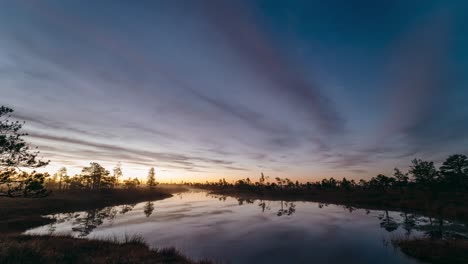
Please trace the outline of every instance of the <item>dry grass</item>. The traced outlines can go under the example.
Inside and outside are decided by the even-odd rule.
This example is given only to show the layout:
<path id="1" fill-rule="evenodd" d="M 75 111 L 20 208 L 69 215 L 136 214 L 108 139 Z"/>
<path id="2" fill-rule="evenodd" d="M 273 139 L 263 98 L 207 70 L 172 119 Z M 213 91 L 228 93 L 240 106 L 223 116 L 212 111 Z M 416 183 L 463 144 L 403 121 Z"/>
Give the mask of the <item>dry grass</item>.
<path id="1" fill-rule="evenodd" d="M 468 264 L 468 241 L 460 240 L 441 240 L 419 239 L 414 239 L 412 240 L 397 240 L 392 242 L 400 248 L 404 253 L 410 256 L 429 263 L 438 264 Z"/>
<path id="2" fill-rule="evenodd" d="M 189 259 L 183 256 L 174 249 L 150 250 L 140 237 L 128 237 L 122 241 L 102 241 L 79 239 L 61 236 L 4 236 L 0 238 L 0 263 L 8 264 L 35 263 L 39 264 L 54 263 L 94 263 L 98 264 L 103 263 L 201 263 L 209 263 L 208 261 L 196 262 Z"/>

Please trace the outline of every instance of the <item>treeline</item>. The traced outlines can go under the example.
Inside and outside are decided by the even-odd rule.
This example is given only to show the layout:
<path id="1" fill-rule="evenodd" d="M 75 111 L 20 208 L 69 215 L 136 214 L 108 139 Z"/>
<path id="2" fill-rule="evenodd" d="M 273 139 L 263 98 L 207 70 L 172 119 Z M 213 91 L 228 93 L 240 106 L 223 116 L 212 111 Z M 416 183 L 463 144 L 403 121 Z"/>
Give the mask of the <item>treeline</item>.
<path id="1" fill-rule="evenodd" d="M 133 189 L 140 186 L 144 183 L 137 178 L 131 178 L 123 179 L 123 173 L 120 162 L 115 166 L 112 173 L 96 162 L 91 162 L 89 166 L 83 168 L 80 174 L 77 174 L 73 176 L 68 176 L 66 167 L 63 167 L 51 176 L 49 174 L 44 184 L 47 189 L 64 190 L 92 190 L 111 189 L 118 188 Z M 155 169 L 151 167 L 148 173 L 147 179 L 145 183 L 149 188 L 154 188 L 159 184 L 156 180 Z"/>
<path id="2" fill-rule="evenodd" d="M 0 170 L 0 196 L 13 197 L 47 196 L 51 191 L 72 190 L 99 190 L 120 188 L 121 189 L 134 189 L 142 186 L 143 182 L 137 178 L 131 178 L 123 179 L 122 169 L 120 163 L 116 165 L 111 173 L 98 163 L 92 161 L 89 166 L 83 168 L 80 174 L 69 176 L 65 167 L 60 168 L 57 172 L 52 175 L 46 172 L 40 173 L 35 171 L 29 172 L 23 171 L 13 167 Z M 146 182 L 143 184 L 150 189 L 155 187 L 159 184 L 156 180 L 155 169 L 150 167 Z"/>
<path id="3" fill-rule="evenodd" d="M 219 180 L 218 182 L 194 183 L 190 185 L 198 188 L 217 189 L 262 190 L 297 191 L 303 190 L 333 190 L 354 191 L 358 190 L 365 191 L 376 191 L 380 192 L 390 190 L 402 190 L 415 189 L 434 192 L 438 191 L 451 192 L 468 192 L 468 157 L 459 153 L 448 157 L 438 169 L 435 167 L 434 162 L 417 159 L 412 160 L 412 164 L 407 172 L 403 172 L 399 169 L 395 167 L 393 175 L 389 176 L 381 174 L 368 180 L 362 179 L 358 181 L 345 179 L 339 180 L 333 178 L 325 179 L 319 181 L 302 183 L 285 178 L 275 178 L 271 182 L 269 178 L 262 173 L 258 181 L 254 182 L 249 178 L 238 180 L 234 183 L 229 183 L 224 179 Z"/>
<path id="4" fill-rule="evenodd" d="M 143 183 L 137 178 L 129 178 L 122 181 L 123 175 L 120 163 L 114 168 L 112 174 L 97 162 L 91 162 L 89 166 L 83 168 L 80 174 L 72 176 L 67 176 L 67 170 L 64 166 L 56 173 L 51 176 L 49 173 L 39 173 L 34 170 L 48 165 L 49 161 L 43 161 L 38 158 L 39 152 L 33 148 L 22 138 L 28 134 L 21 132 L 24 122 L 10 120 L 11 116 L 14 110 L 5 106 L 0 106 L 0 196 L 14 197 L 27 196 L 45 196 L 50 193 L 50 189 L 63 190 L 73 189 L 84 190 L 95 190 L 119 188 L 125 188 L 129 189 L 136 188 Z M 149 171 L 146 183 L 149 188 L 154 188 L 158 183 L 155 177 L 155 171 L 152 167 Z M 22 168 L 32 169 L 32 172 L 25 172 Z"/>

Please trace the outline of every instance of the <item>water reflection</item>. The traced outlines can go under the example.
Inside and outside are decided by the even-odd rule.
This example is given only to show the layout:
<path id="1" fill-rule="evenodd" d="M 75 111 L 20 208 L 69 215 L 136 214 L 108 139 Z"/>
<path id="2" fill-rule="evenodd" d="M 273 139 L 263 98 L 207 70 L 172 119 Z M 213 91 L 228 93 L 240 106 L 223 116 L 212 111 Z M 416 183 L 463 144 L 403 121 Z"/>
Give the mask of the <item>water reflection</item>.
<path id="1" fill-rule="evenodd" d="M 106 221 L 111 224 L 118 214 L 122 215 L 128 213 L 134 208 L 136 204 L 127 204 L 129 205 L 124 205 L 109 207 L 98 209 L 93 209 L 78 213 L 72 213 L 56 214 L 49 216 L 55 221 L 48 225 L 48 233 L 51 234 L 56 231 L 56 226 L 63 223 L 67 222 L 71 222 L 71 231 L 79 237 L 85 237 L 91 233 L 95 229 Z"/>
<path id="2" fill-rule="evenodd" d="M 279 207 L 276 214 L 278 216 L 289 216 L 293 215 L 296 211 L 296 206 L 294 202 L 282 201 L 283 200 L 279 201 Z M 253 204 L 257 201 L 256 200 L 245 198 L 237 198 L 238 205 L 241 206 L 245 204 Z M 261 210 L 263 214 L 266 210 L 271 211 L 271 207 L 263 200 L 258 200 L 258 205 L 261 209 Z M 226 196 L 214 195 L 208 195 L 212 198 L 218 199 L 220 201 L 224 202 L 228 199 L 227 198 Z"/>
<path id="3" fill-rule="evenodd" d="M 388 210 L 383 210 L 377 217 L 380 221 L 380 227 L 390 233 L 401 228 L 405 231 L 405 237 L 409 239 L 415 231 L 420 233 L 429 238 L 434 239 L 468 239 L 468 225 L 444 220 L 441 218 L 426 217 L 421 215 L 404 212 L 398 213 L 398 216 L 392 216 Z M 352 206 L 341 206 L 350 213 L 360 209 Z M 322 209 L 329 206 L 329 204 L 323 203 L 318 203 L 318 208 Z M 363 209 L 367 215 L 371 213 L 371 210 Z"/>
<path id="4" fill-rule="evenodd" d="M 383 228 L 387 231 L 390 232 L 392 232 L 398 229 L 399 225 L 394 219 L 394 218 L 389 216 L 388 210 L 386 210 L 385 209 L 384 214 L 380 215 L 379 218 L 381 220 L 380 225 Z"/>
<path id="5" fill-rule="evenodd" d="M 146 202 L 146 203 L 144 207 L 144 213 L 146 217 L 150 217 L 152 214 L 154 210 L 154 203 L 150 201 Z"/>
<path id="6" fill-rule="evenodd" d="M 415 231 L 421 232 L 427 237 L 434 239 L 468 239 L 468 234 L 467 225 L 444 220 L 441 218 L 436 219 L 431 217 L 427 217 L 411 214 L 405 213 L 401 213 L 402 219 L 401 223 L 397 223 L 401 225 L 406 232 L 405 234 L 409 236 Z"/>
<path id="7" fill-rule="evenodd" d="M 396 230 L 400 227 L 405 230 L 405 237 L 409 239 L 414 232 L 415 231 L 419 232 L 432 239 L 468 239 L 468 232 L 466 224 L 461 224 L 443 220 L 442 218 L 436 219 L 420 215 L 412 214 L 405 212 L 399 213 L 398 219 L 390 214 L 388 210 L 384 210 L 377 216 L 380 221 L 380 227 L 390 233 Z M 282 201 L 278 201 L 280 206 L 276 214 L 278 216 L 292 216 L 296 211 L 296 206 L 294 202 Z M 247 204 L 253 204 L 257 201 L 255 200 L 244 198 L 237 198 L 238 204 L 240 206 Z M 266 210 L 270 211 L 271 207 L 263 200 L 258 200 L 258 204 L 263 214 Z M 360 208 L 347 205 L 341 206 L 350 213 L 352 213 Z M 210 196 L 224 202 L 227 200 L 227 196 L 215 195 L 208 195 Z M 326 203 L 318 203 L 318 208 L 321 209 L 330 205 Z M 371 211 L 367 209 L 363 209 L 367 215 L 371 213 Z"/>
<path id="8" fill-rule="evenodd" d="M 205 192 L 182 193 L 168 199 L 157 201 L 148 201 L 138 204 L 124 205 L 73 213 L 53 215 L 55 223 L 30 230 L 27 234 L 70 234 L 77 237 L 100 238 L 128 235 L 141 235 L 147 243 L 154 247 L 175 247 L 185 254 L 194 258 L 208 258 L 218 262 L 243 263 L 407 263 L 419 263 L 408 258 L 388 243 L 394 237 L 411 237 L 426 236 L 435 239 L 449 239 L 455 237 L 467 237 L 468 232 L 466 224 L 431 218 L 411 213 L 380 210 L 365 210 L 354 207 L 321 203 L 259 200 L 209 195 Z"/>

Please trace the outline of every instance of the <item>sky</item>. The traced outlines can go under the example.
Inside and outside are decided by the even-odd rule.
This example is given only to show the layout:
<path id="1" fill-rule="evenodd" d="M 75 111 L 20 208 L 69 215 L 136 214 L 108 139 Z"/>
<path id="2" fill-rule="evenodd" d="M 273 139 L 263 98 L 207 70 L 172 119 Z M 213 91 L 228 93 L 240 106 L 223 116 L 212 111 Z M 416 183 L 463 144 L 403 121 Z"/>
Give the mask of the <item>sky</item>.
<path id="1" fill-rule="evenodd" d="M 450 154 L 468 154 L 468 17 L 468 2 L 445 0 L 406 1 L 334 0 L 325 1 L 225 0 L 94 1 L 0 0 L 0 104 L 14 108 L 16 119 L 26 121 L 27 140 L 40 149 L 42 158 L 52 160 L 44 170 L 52 172 L 65 165 L 71 175 L 78 172 L 93 160 L 110 169 L 121 161 L 125 176 L 145 177 L 149 167 L 155 166 L 159 181 L 203 181 L 224 178 L 231 180 L 247 177 L 257 179 L 261 171 L 271 177 L 287 177 L 294 180 L 315 181 L 325 177 L 367 179 L 379 173 L 390 174 L 394 167 L 407 168 L 414 157 L 440 162 Z"/>

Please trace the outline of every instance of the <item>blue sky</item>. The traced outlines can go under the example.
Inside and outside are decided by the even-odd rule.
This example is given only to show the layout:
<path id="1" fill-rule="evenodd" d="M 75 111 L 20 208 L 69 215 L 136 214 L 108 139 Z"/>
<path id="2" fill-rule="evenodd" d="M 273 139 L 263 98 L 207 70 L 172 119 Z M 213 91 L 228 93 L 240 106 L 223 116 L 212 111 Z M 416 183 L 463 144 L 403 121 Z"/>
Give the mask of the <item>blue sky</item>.
<path id="1" fill-rule="evenodd" d="M 468 137 L 468 91 L 467 87 L 468 39 L 467 4 L 462 1 L 260 1 L 198 1 L 0 1 L 0 103 L 14 108 L 18 119 L 26 120 L 29 139 L 52 163 L 46 170 L 52 171 L 65 164 L 73 174 L 90 161 L 99 161 L 109 168 L 121 161 L 128 175 L 144 176 L 149 166 L 156 166 L 162 180 L 208 180 L 222 178 L 257 177 L 262 170 L 268 175 L 304 180 L 314 180 L 326 177 L 368 178 L 378 173 L 390 173 L 395 166 L 406 168 L 412 158 L 418 157 L 439 162 L 450 153 L 466 153 Z"/>

